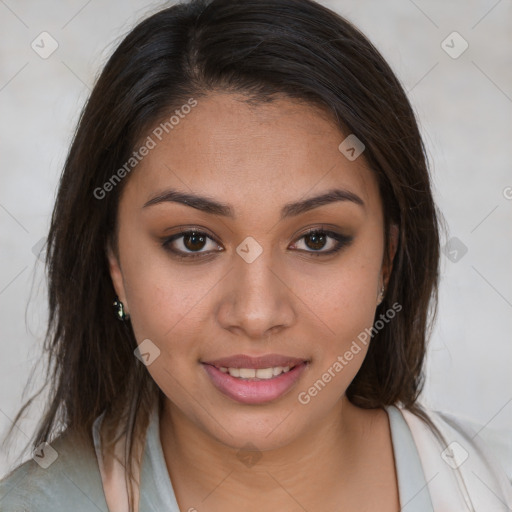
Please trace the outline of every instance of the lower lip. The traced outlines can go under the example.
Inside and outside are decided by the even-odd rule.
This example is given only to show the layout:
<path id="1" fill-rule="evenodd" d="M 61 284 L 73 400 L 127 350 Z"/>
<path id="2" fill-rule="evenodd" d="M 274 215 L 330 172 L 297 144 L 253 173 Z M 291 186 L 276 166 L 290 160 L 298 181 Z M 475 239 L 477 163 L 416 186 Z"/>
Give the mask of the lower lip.
<path id="1" fill-rule="evenodd" d="M 288 392 L 298 380 L 308 365 L 304 362 L 296 366 L 289 371 L 271 379 L 263 380 L 245 380 L 234 377 L 221 371 L 212 365 L 202 364 L 216 388 L 230 398 L 240 403 L 247 404 L 260 404 L 269 402 L 278 399 Z"/>

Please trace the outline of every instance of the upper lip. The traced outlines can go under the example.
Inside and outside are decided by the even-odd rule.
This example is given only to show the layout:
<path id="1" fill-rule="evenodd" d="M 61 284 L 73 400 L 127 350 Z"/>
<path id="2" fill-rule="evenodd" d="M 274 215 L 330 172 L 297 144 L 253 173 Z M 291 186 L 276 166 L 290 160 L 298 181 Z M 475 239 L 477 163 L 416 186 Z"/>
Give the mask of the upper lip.
<path id="1" fill-rule="evenodd" d="M 263 356 L 255 357 L 243 354 L 239 354 L 208 361 L 203 361 L 203 364 L 206 364 L 214 366 L 218 368 L 222 367 L 229 368 L 243 368 L 262 369 L 274 367 L 292 367 L 307 361 L 308 360 L 279 354 L 268 354 Z"/>

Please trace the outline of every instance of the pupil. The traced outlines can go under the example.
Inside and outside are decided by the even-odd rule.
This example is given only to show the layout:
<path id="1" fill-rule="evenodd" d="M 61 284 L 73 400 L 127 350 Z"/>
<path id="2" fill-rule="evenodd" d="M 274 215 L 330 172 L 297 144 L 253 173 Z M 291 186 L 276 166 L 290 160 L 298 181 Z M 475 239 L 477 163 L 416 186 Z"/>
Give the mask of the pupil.
<path id="1" fill-rule="evenodd" d="M 196 249 L 200 249 L 203 247 L 198 247 L 194 245 L 198 244 L 200 245 L 203 244 L 204 246 L 205 238 L 205 237 L 197 233 L 193 232 L 184 236 L 184 243 L 187 248 L 187 249 L 192 250 Z M 189 244 L 188 241 L 192 241 Z"/>
<path id="2" fill-rule="evenodd" d="M 316 249 L 322 249 L 325 243 L 325 234 L 323 234 L 313 233 L 306 236 L 306 241 L 307 245 L 311 248 Z M 307 240 L 312 241 L 313 247 L 311 246 L 307 242 Z"/>

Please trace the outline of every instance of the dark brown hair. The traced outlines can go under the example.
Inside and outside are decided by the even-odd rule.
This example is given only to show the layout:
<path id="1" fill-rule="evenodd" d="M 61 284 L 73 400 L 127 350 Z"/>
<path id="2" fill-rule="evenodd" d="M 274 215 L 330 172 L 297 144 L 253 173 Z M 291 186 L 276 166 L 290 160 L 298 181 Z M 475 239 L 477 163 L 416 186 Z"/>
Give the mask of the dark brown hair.
<path id="1" fill-rule="evenodd" d="M 129 175 L 100 200 L 94 193 L 129 159 L 137 144 L 161 119 L 193 97 L 198 101 L 213 90 L 243 94 L 253 105 L 284 96 L 327 110 L 345 135 L 354 134 L 365 144 L 364 158 L 377 177 L 384 208 L 387 240 L 391 223 L 399 227 L 399 241 L 384 301 L 377 307 L 377 316 L 399 302 L 403 311 L 374 336 L 363 365 L 346 392 L 350 401 L 363 408 L 376 408 L 398 403 L 421 416 L 425 416 L 417 401 L 423 382 L 422 371 L 426 345 L 437 307 L 439 248 L 438 220 L 430 186 L 427 157 L 411 105 L 398 79 L 375 47 L 352 24 L 330 10 L 310 0 L 195 0 L 163 9 L 137 25 L 120 44 L 103 69 L 83 111 L 63 170 L 48 237 L 47 266 L 49 289 L 49 323 L 44 346 L 48 359 L 47 386 L 50 392 L 47 407 L 33 441 L 33 447 L 55 436 L 58 423 L 90 440 L 93 420 L 105 410 L 105 421 L 122 425 L 130 440 L 142 436 L 148 420 L 149 405 L 161 393 L 144 366 L 134 356 L 136 341 L 129 322 L 118 322 L 111 309 L 115 293 L 109 273 L 105 249 L 110 240 L 116 248 L 116 222 L 118 201 Z M 17 413 L 16 423 L 25 409 L 42 390 Z M 127 457 L 130 467 L 132 441 Z"/>

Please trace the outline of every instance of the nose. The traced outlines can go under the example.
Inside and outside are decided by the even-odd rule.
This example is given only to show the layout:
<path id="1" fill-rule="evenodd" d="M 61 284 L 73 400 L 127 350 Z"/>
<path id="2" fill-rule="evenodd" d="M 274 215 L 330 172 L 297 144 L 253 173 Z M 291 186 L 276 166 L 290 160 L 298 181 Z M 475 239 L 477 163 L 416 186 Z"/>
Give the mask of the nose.
<path id="1" fill-rule="evenodd" d="M 234 256 L 233 268 L 226 278 L 226 282 L 217 312 L 218 321 L 223 328 L 237 335 L 254 340 L 262 340 L 271 333 L 275 333 L 292 326 L 297 317 L 295 308 L 296 298 L 292 290 L 292 284 L 288 275 L 282 268 L 271 261 L 270 251 L 264 251 L 257 259 L 249 263 L 237 255 Z"/>

